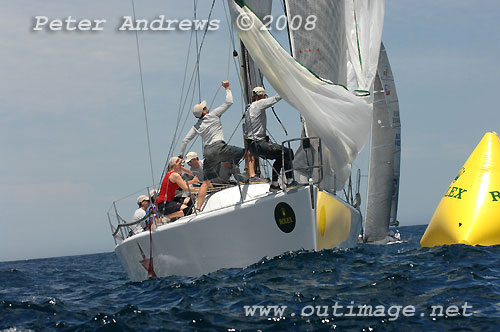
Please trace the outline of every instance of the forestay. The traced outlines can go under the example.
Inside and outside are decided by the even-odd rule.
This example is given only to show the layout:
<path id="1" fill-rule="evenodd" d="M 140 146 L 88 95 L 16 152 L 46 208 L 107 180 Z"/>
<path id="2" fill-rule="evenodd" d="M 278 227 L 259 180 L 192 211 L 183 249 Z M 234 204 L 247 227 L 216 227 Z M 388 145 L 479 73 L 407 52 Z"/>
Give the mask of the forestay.
<path id="1" fill-rule="evenodd" d="M 290 56 L 264 27 L 262 23 L 246 5 L 239 6 L 234 0 L 228 0 L 232 19 L 241 39 L 262 72 L 274 88 L 286 101 L 300 112 L 310 126 L 314 128 L 316 133 L 333 154 L 333 170 L 340 170 L 345 167 L 355 159 L 362 148 L 369 132 L 371 117 L 371 106 L 345 89 L 341 86 L 332 84 L 318 77 Z M 243 16 L 247 22 L 252 22 L 252 27 L 248 29 L 241 29 L 236 22 L 241 21 Z"/>

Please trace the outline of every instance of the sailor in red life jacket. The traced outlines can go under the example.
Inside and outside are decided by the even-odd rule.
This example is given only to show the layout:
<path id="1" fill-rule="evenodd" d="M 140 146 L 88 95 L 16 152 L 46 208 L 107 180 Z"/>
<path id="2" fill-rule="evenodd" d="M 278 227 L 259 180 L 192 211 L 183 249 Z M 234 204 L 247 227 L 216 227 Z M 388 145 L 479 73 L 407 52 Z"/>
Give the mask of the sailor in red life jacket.
<path id="1" fill-rule="evenodd" d="M 190 205 L 194 203 L 190 202 L 190 197 L 184 198 L 182 202 L 175 201 L 175 191 L 180 188 L 187 193 L 196 193 L 200 190 L 191 186 L 188 189 L 188 186 L 181 176 L 182 170 L 182 159 L 178 157 L 173 157 L 169 159 L 167 166 L 167 172 L 163 179 L 157 201 L 158 210 L 160 211 L 169 218 L 180 218 L 187 214 L 188 214 Z"/>
<path id="2" fill-rule="evenodd" d="M 207 189 L 210 184 L 210 180 L 214 179 L 218 177 L 218 168 L 222 162 L 227 162 L 233 164 L 233 174 L 239 174 L 239 162 L 243 156 L 245 151 L 241 148 L 229 145 L 224 142 L 224 136 L 221 121 L 221 117 L 224 113 L 233 103 L 233 98 L 228 81 L 223 81 L 222 85 L 226 90 L 226 98 L 225 103 L 211 111 L 206 106 L 206 101 L 203 101 L 193 107 L 193 115 L 200 120 L 190 129 L 182 142 L 180 156 L 183 157 L 188 143 L 198 135 L 202 136 L 203 142 L 203 147 L 205 179 L 199 190 L 197 209 L 200 209 L 206 196 Z"/>

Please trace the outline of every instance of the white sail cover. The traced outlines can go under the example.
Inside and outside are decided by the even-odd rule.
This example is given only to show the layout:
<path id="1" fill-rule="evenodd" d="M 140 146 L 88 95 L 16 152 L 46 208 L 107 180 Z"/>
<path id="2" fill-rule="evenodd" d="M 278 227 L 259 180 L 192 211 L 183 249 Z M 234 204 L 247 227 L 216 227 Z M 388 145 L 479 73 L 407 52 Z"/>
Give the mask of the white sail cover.
<path id="1" fill-rule="evenodd" d="M 242 6 L 238 5 L 234 0 L 228 0 L 232 19 L 240 38 L 246 46 L 249 52 L 261 71 L 275 89 L 286 101 L 300 112 L 310 126 L 333 154 L 334 163 L 331 167 L 336 171 L 341 170 L 354 161 L 364 144 L 369 132 L 371 119 L 371 106 L 348 91 L 343 87 L 326 82 L 315 75 L 291 57 L 265 28 L 262 23 L 248 7 L 242 1 L 238 1 Z"/>
<path id="2" fill-rule="evenodd" d="M 385 6 L 385 0 L 345 0 L 345 11 L 346 33 L 348 49 L 348 58 L 347 87 L 351 90 L 355 90 L 370 91 L 376 74 L 383 29 Z"/>
<path id="3" fill-rule="evenodd" d="M 383 43 L 380 50 L 380 57 L 378 69 L 374 84 L 374 107 L 371 138 L 370 161 L 364 236 L 365 242 L 372 242 L 384 240 L 388 234 L 390 224 L 394 224 L 396 220 L 398 200 L 399 184 L 400 152 L 401 154 L 400 141 L 401 127 L 400 122 L 398 101 L 394 81 Z"/>

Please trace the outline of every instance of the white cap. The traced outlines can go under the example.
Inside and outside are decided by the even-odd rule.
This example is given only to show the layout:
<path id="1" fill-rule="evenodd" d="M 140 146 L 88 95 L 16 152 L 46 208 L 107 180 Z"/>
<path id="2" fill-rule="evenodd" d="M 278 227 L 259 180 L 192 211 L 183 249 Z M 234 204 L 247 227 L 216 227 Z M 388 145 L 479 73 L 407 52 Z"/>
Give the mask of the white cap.
<path id="1" fill-rule="evenodd" d="M 160 192 L 156 189 L 151 189 L 149 193 L 149 196 L 154 199 L 156 193 L 157 196 L 159 193 Z"/>
<path id="2" fill-rule="evenodd" d="M 203 110 L 206 106 L 206 101 L 203 101 L 199 104 L 197 104 L 194 106 L 192 111 L 194 116 L 198 118 L 201 118 L 203 111 Z"/>
<path id="3" fill-rule="evenodd" d="M 185 157 L 185 162 L 186 164 L 190 162 L 192 160 L 196 158 L 198 158 L 198 156 L 196 152 L 189 152 Z"/>
<path id="4" fill-rule="evenodd" d="M 262 87 L 256 87 L 252 90 L 254 91 L 252 92 L 258 96 L 263 96 L 267 94 L 264 88 Z"/>
<path id="5" fill-rule="evenodd" d="M 140 204 L 144 201 L 149 201 L 149 197 L 145 195 L 140 195 L 137 199 L 137 203 Z"/>

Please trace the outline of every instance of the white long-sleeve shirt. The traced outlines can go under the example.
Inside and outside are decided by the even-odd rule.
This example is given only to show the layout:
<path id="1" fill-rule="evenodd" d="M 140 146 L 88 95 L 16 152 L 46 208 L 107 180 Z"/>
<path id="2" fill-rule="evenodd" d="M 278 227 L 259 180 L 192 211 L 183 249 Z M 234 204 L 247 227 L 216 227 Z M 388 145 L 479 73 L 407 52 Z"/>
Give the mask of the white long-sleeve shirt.
<path id="1" fill-rule="evenodd" d="M 188 143 L 198 135 L 202 137 L 204 147 L 212 144 L 218 141 L 224 141 L 224 137 L 221 120 L 220 118 L 225 111 L 233 104 L 233 98 L 231 90 L 226 90 L 226 98 L 225 103 L 211 111 L 200 119 L 198 121 L 188 132 L 181 144 L 181 154 L 184 155 Z"/>
<path id="2" fill-rule="evenodd" d="M 272 106 L 276 103 L 281 100 L 281 96 L 277 95 L 276 96 L 263 99 L 254 102 L 249 105 L 246 112 L 245 119 L 245 126 L 246 138 L 257 141 L 262 140 L 266 137 L 267 119 L 266 113 L 266 109 Z"/>
<path id="3" fill-rule="evenodd" d="M 132 218 L 132 222 L 138 221 L 146 216 L 146 211 L 143 209 L 142 208 L 138 208 L 134 213 L 134 214 Z M 136 234 L 143 231 L 146 227 L 146 221 L 143 221 L 141 222 L 135 226 L 133 232 Z"/>

